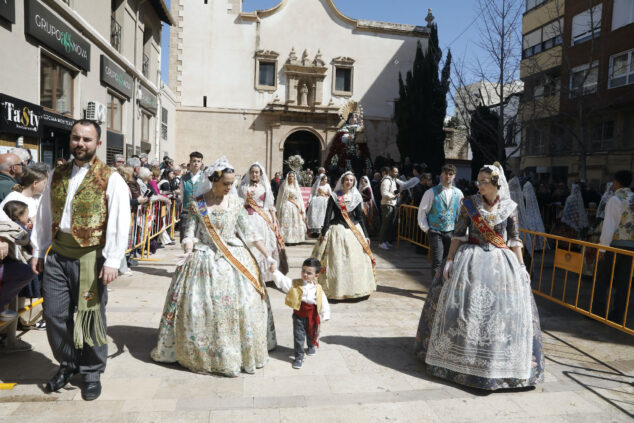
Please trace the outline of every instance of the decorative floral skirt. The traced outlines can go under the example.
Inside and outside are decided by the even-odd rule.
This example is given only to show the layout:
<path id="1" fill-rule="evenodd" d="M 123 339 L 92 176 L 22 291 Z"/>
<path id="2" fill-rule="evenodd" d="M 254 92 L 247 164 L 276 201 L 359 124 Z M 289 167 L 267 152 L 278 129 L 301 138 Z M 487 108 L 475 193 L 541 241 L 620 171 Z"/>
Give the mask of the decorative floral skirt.
<path id="1" fill-rule="evenodd" d="M 253 373 L 268 362 L 267 339 L 268 314 L 267 305 L 249 281 L 222 256 L 214 254 L 208 247 L 199 249 L 199 245 L 182 267 L 176 270 L 168 292 L 159 328 L 157 347 L 151 352 L 152 359 L 159 362 L 176 362 L 195 372 L 208 373 L 219 373 L 229 376 L 237 376 L 240 372 Z M 252 272 L 256 275 L 255 262 L 245 247 L 229 246 L 234 256 Z"/>
<path id="2" fill-rule="evenodd" d="M 292 203 L 286 200 L 280 207 L 278 217 L 281 235 L 285 243 L 291 243 L 293 244 L 302 242 L 305 240 L 306 232 L 306 225 L 303 220 L 298 208 Z"/>
<path id="3" fill-rule="evenodd" d="M 339 224 L 330 226 L 323 241 L 315 246 L 311 255 L 321 261 L 322 267 L 322 272 L 319 276 L 319 281 L 328 299 L 338 299 L 355 298 L 367 296 L 376 290 L 376 280 L 373 272 L 371 260 L 351 230 Z M 363 234 L 361 227 L 357 225 L 358 230 Z"/>
<path id="4" fill-rule="evenodd" d="M 544 357 L 538 312 L 529 286 L 521 280 L 519 264 L 511 251 L 496 249 L 485 251 L 478 245 L 464 244 L 456 254 L 452 277 L 444 282 L 441 274 L 434 278 L 421 315 L 414 348 L 416 356 L 427 364 L 427 373 L 463 385 L 489 390 L 532 386 L 544 380 Z"/>

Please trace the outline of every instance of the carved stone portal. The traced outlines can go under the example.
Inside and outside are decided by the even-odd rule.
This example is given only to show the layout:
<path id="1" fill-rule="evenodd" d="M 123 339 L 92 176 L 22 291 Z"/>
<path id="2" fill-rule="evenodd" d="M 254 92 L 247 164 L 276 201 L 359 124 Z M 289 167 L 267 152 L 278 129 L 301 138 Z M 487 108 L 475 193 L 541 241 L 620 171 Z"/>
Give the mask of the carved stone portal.
<path id="1" fill-rule="evenodd" d="M 285 74 L 287 79 L 286 104 L 308 107 L 316 106 L 321 104 L 323 100 L 323 82 L 326 76 L 327 67 L 321 57 L 321 53 L 319 50 L 314 59 L 310 61 L 308 51 L 304 50 L 300 61 L 293 47 L 283 68 Z"/>

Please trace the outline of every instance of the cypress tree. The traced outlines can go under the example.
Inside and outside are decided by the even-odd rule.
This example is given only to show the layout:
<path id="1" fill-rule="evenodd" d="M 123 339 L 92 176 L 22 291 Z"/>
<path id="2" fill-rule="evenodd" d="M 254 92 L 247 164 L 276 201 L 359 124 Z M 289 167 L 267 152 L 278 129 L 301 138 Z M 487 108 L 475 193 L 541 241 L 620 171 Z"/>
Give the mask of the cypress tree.
<path id="1" fill-rule="evenodd" d="M 432 174 L 439 174 L 445 159 L 444 152 L 444 146 L 445 134 L 443 128 L 447 105 L 446 97 L 449 87 L 449 83 L 451 60 L 451 53 L 448 52 L 441 74 L 439 70 L 439 64 L 442 57 L 442 52 L 439 46 L 437 27 L 433 22 L 430 27 L 430 35 L 426 52 L 424 54 L 420 42 L 417 45 L 412 71 L 408 71 L 404 80 L 399 73 L 399 97 L 395 110 L 395 122 L 398 128 L 397 137 L 397 144 L 402 158 L 409 156 L 413 162 L 425 162 Z"/>

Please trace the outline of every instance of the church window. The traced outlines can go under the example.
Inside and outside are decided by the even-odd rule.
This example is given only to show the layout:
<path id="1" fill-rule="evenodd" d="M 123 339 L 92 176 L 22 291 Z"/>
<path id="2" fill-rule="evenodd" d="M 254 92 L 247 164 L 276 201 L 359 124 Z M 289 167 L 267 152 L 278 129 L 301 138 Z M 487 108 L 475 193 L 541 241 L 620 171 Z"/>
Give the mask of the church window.
<path id="1" fill-rule="evenodd" d="M 267 50 L 258 50 L 255 54 L 255 89 L 258 91 L 275 91 L 277 88 L 277 58 L 279 54 L 275 52 Z"/>
<path id="2" fill-rule="evenodd" d="M 348 57 L 340 57 L 333 59 L 333 81 L 332 94 L 336 96 L 341 96 L 348 97 L 352 96 L 353 91 L 354 71 L 354 60 Z"/>

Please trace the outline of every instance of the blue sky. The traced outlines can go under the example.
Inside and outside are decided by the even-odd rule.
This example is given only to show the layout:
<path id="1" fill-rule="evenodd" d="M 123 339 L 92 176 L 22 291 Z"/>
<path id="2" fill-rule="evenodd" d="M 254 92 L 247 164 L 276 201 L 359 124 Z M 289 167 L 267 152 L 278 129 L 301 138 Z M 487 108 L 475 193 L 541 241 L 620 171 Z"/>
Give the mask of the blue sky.
<path id="1" fill-rule="evenodd" d="M 471 0 L 334 0 L 336 5 L 343 13 L 352 18 L 374 20 L 417 25 L 426 25 L 427 9 L 431 8 L 438 26 L 440 43 L 444 53 L 449 45 L 454 59 L 464 62 L 472 62 L 475 55 L 480 52 L 477 43 L 479 39 L 476 2 Z M 270 8 L 278 4 L 280 0 L 243 0 L 243 11 L 250 11 Z M 162 67 L 162 79 L 167 82 L 168 74 L 168 53 L 169 35 L 164 25 L 162 52 L 163 50 Z M 307 1 L 305 0 L 290 0 L 294 1 Z M 170 1 L 166 0 L 169 6 Z"/>

